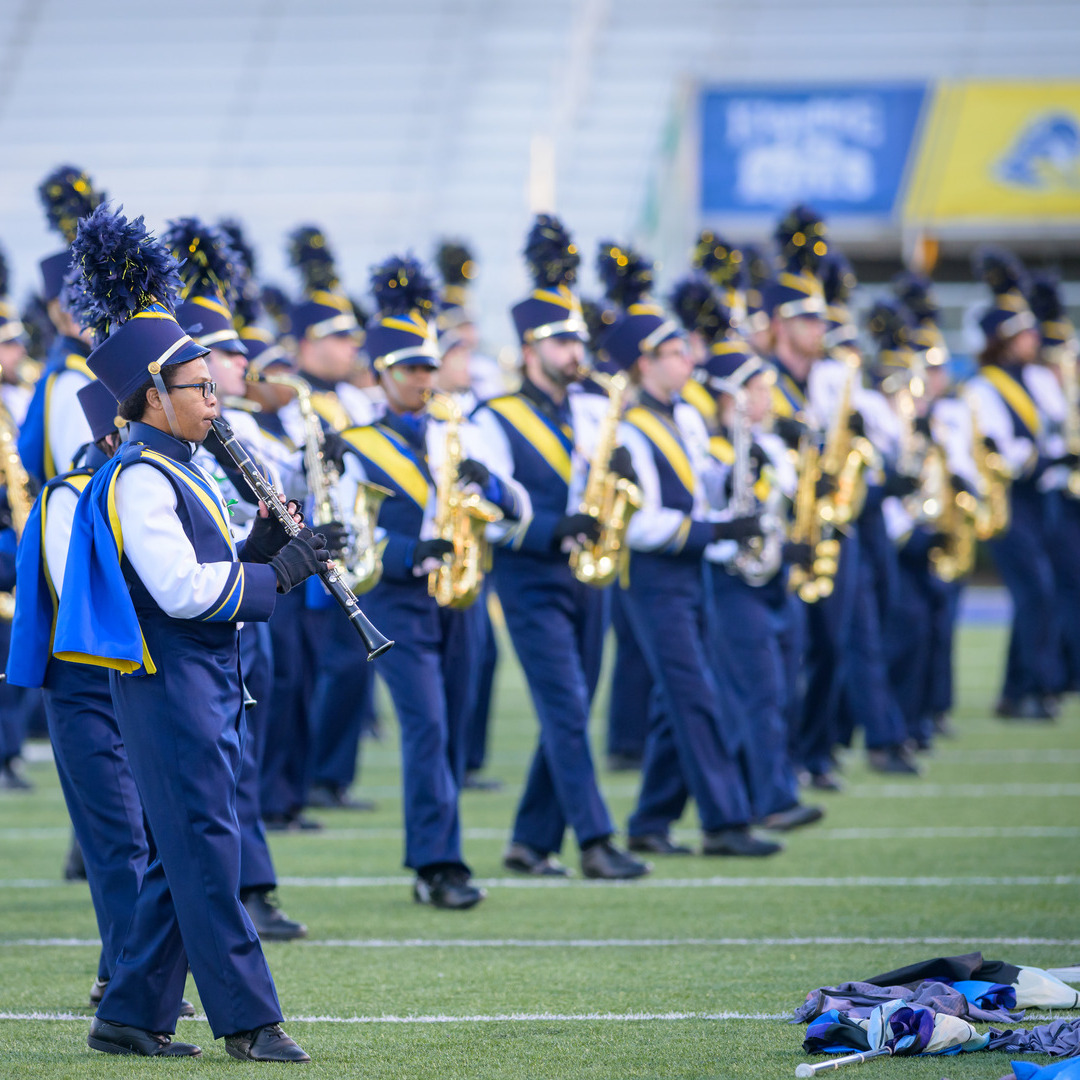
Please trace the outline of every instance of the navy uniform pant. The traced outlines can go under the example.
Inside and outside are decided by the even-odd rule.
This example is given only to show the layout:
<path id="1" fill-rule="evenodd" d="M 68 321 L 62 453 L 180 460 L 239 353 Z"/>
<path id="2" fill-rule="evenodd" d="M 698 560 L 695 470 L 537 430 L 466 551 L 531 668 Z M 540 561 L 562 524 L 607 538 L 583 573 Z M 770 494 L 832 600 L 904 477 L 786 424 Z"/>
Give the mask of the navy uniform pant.
<path id="1" fill-rule="evenodd" d="M 707 642 L 703 569 L 700 560 L 683 560 L 632 552 L 625 606 L 633 631 L 647 661 L 655 689 L 642 771 L 642 784 L 637 806 L 629 821 L 628 832 L 633 836 L 666 832 L 682 816 L 688 796 L 694 798 L 703 830 L 712 831 L 749 824 L 751 809 L 737 761 L 742 736 L 735 718 L 724 713 L 711 666 Z"/>
<path id="2" fill-rule="evenodd" d="M 260 802 L 263 816 L 297 813 L 306 803 L 310 741 L 308 710 L 315 659 L 317 621 L 321 613 L 307 611 L 303 587 L 279 597 L 269 625 L 272 641 L 272 653 L 276 657 L 266 717 L 260 784 Z"/>
<path id="3" fill-rule="evenodd" d="M 48 666 L 43 695 L 48 728 L 59 780 L 78 843 L 83 853 L 88 883 L 102 943 L 98 977 L 110 980 L 147 866 L 149 852 L 142 807 L 115 717 L 107 669 L 53 660 Z"/>
<path id="4" fill-rule="evenodd" d="M 580 846 L 612 834 L 615 830 L 598 786 L 588 735 L 590 702 L 599 678 L 605 626 L 604 592 L 577 582 L 566 563 L 500 550 L 495 553 L 494 578 L 514 648 L 526 676 L 540 728 L 540 739 L 531 763 L 513 829 L 513 839 L 543 854 L 560 851 L 567 825 L 573 830 Z"/>
<path id="5" fill-rule="evenodd" d="M 788 752 L 788 727 L 786 717 L 788 686 L 788 655 L 791 645 L 790 607 L 782 574 L 760 587 L 752 586 L 720 565 L 706 564 L 706 575 L 710 604 L 710 660 L 717 681 L 727 686 L 727 695 L 742 729 L 742 761 L 753 814 L 757 819 L 798 805 L 798 786 Z"/>
<path id="6" fill-rule="evenodd" d="M 908 557 L 901 553 L 899 583 L 895 604 L 886 628 L 886 647 L 892 691 L 903 716 L 906 735 L 926 743 L 933 735 L 930 695 L 931 687 L 931 660 L 934 643 L 935 590 L 929 567 L 924 555 Z"/>
<path id="7" fill-rule="evenodd" d="M 953 708 L 953 662 L 955 630 L 961 596 L 965 582 L 942 583 L 933 605 L 932 613 L 928 705 L 932 717 L 946 714 Z"/>
<path id="8" fill-rule="evenodd" d="M 1046 496 L 1048 545 L 1056 586 L 1056 606 L 1065 662 L 1059 688 L 1073 691 L 1080 689 L 1080 556 L 1080 502 L 1060 490 Z"/>
<path id="9" fill-rule="evenodd" d="M 158 1032 L 173 1032 L 189 964 L 215 1038 L 281 1021 L 282 1013 L 257 933 L 238 898 L 241 842 L 234 805 L 243 736 L 243 716 L 237 631 L 232 624 L 198 624 L 139 613 L 145 641 L 158 666 L 157 674 L 139 677 L 109 676 L 116 718 L 158 855 L 146 872 L 114 972 L 96 1014 L 102 1019 Z"/>
<path id="10" fill-rule="evenodd" d="M 635 637 L 625 610 L 626 601 L 623 589 L 618 584 L 611 589 L 611 624 L 614 632 L 616 645 L 608 710 L 607 753 L 642 759 L 649 725 L 649 703 L 653 687 L 646 658 Z"/>
<path id="11" fill-rule="evenodd" d="M 366 613 L 381 632 L 395 641 L 395 646 L 376 661 L 378 673 L 387 685 L 397 713 L 401 736 L 405 831 L 405 866 L 418 870 L 445 865 L 465 865 L 462 857 L 458 795 L 464 769 L 465 727 L 475 699 L 475 666 L 477 643 L 473 640 L 467 613 L 440 608 L 428 594 L 426 576 L 414 582 L 401 583 L 384 580 L 364 597 Z"/>
<path id="12" fill-rule="evenodd" d="M 270 889 L 276 886 L 276 876 L 262 821 L 260 795 L 260 781 L 266 724 L 273 682 L 273 657 L 270 631 L 266 623 L 245 624 L 240 633 L 241 667 L 246 688 L 256 704 L 244 712 L 246 733 L 237 783 L 236 810 L 241 839 L 241 860 L 240 889 Z"/>
<path id="13" fill-rule="evenodd" d="M 499 657 L 497 637 L 491 614 L 491 605 L 497 603 L 489 574 L 485 579 L 483 592 L 474 605 L 468 609 L 476 623 L 478 642 L 478 672 L 474 708 L 467 725 L 466 746 L 466 771 L 471 772 L 482 770 L 487 760 L 490 720 L 495 678 Z"/>
<path id="14" fill-rule="evenodd" d="M 21 754 L 23 744 L 28 732 L 34 725 L 34 717 L 42 710 L 40 690 L 13 686 L 5 682 L 0 684 L 0 765 Z M 0 620 L 0 664 L 6 667 L 11 635 L 11 621 Z"/>
<path id="15" fill-rule="evenodd" d="M 317 638 L 317 657 L 309 707 L 312 738 L 311 783 L 343 790 L 349 788 L 356 779 L 361 734 L 373 711 L 374 668 L 367 663 L 367 653 L 362 641 L 352 625 L 335 603 L 333 607 L 307 616 L 319 619 L 321 631 Z"/>
<path id="16" fill-rule="evenodd" d="M 989 543 L 996 566 L 1013 600 L 1014 610 L 1005 680 L 1001 696 L 1014 701 L 1028 695 L 1046 695 L 1059 691 L 1061 681 L 1060 636 L 1057 618 L 1056 585 L 1045 518 L 1044 496 L 1030 483 L 1014 482 L 1010 493 L 1012 517 L 1009 530 Z"/>

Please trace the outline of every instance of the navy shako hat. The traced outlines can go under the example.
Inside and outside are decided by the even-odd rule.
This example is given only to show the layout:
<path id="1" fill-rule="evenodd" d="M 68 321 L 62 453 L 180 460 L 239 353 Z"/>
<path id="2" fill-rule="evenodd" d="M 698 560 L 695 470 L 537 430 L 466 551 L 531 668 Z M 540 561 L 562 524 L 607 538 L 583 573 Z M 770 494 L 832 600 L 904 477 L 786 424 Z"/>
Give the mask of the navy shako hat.
<path id="1" fill-rule="evenodd" d="M 552 215 L 542 214 L 537 216 L 526 240 L 524 256 L 535 287 L 529 296 L 511 308 L 511 312 L 521 344 L 531 344 L 549 338 L 568 337 L 586 341 L 587 331 L 579 300 L 570 287 L 575 281 L 581 254 L 558 218 Z"/>
<path id="2" fill-rule="evenodd" d="M 437 368 L 440 360 L 435 319 L 436 292 L 419 261 L 410 256 L 402 257 L 392 256 L 384 263 L 371 270 L 371 290 L 378 307 L 378 312 L 369 325 L 365 349 L 376 371 L 381 373 L 398 363 L 421 364 Z"/>
<path id="3" fill-rule="evenodd" d="M 912 345 L 923 352 L 923 362 L 930 367 L 940 366 L 949 361 L 949 351 L 938 323 L 940 308 L 933 294 L 933 282 L 928 276 L 910 271 L 904 271 L 893 279 L 893 291 L 911 322 L 910 338 Z"/>
<path id="4" fill-rule="evenodd" d="M 291 335 L 298 341 L 302 339 L 317 340 L 334 335 L 345 334 L 358 338 L 361 332 L 350 299 L 342 291 L 335 261 L 324 234 L 318 227 L 308 225 L 297 228 L 288 238 L 287 254 L 290 265 L 299 271 L 303 287 L 304 298 L 292 306 L 289 316 Z"/>
<path id="5" fill-rule="evenodd" d="M 987 247 L 976 252 L 973 261 L 975 272 L 990 288 L 993 294 L 993 303 L 980 316 L 979 325 L 987 343 L 1010 339 L 1025 330 L 1036 328 L 1036 319 L 1030 308 L 1025 293 L 1027 282 L 1026 272 L 1020 260 L 1004 249 Z"/>
<path id="6" fill-rule="evenodd" d="M 779 272 L 765 289 L 763 299 L 771 317 L 789 318 L 801 316 L 826 317 L 826 304 L 822 286 L 817 276 L 821 260 L 828 252 L 825 224 L 811 208 L 801 205 L 793 208 L 778 224 L 775 234 L 778 251 Z"/>
<path id="7" fill-rule="evenodd" d="M 181 328 L 174 315 L 176 299 L 181 285 L 177 262 L 164 245 L 146 230 L 142 216 L 129 221 L 118 211 L 103 203 L 81 222 L 72 249 L 72 270 L 63 298 L 75 319 L 94 333 L 96 346 L 86 361 L 92 372 L 106 385 L 118 402 L 126 399 L 166 367 L 185 363 L 207 354 L 209 349 L 197 343 Z"/>
<path id="8" fill-rule="evenodd" d="M 830 252 L 820 262 L 823 294 L 826 304 L 825 316 L 827 327 L 824 339 L 825 348 L 858 345 L 858 330 L 848 303 L 857 283 L 857 278 L 848 259 L 837 252 Z"/>
<path id="9" fill-rule="evenodd" d="M 179 272 L 182 283 L 181 301 L 176 310 L 176 319 L 194 339 L 204 346 L 246 355 L 246 349 L 236 331 L 232 308 L 242 276 L 240 256 L 230 245 L 227 234 L 219 228 L 190 217 L 170 221 L 162 239 L 179 263 Z"/>
<path id="10" fill-rule="evenodd" d="M 755 375 L 762 373 L 771 374 L 771 369 L 739 338 L 729 336 L 714 342 L 709 355 L 702 365 L 705 375 L 704 383 L 714 392 L 733 394 Z"/>
<path id="11" fill-rule="evenodd" d="M 1029 301 L 1032 312 L 1038 322 L 1044 348 L 1053 349 L 1076 344 L 1076 330 L 1068 314 L 1060 292 L 1060 282 L 1056 274 L 1048 272 L 1032 274 L 1029 292 Z M 0 336 L 4 331 L 0 327 Z"/>
<path id="12" fill-rule="evenodd" d="M 95 379 L 79 389 L 77 395 L 80 405 L 90 427 L 92 441 L 96 442 L 115 432 L 126 423 L 118 415 L 118 404 L 117 400 L 106 384 L 99 379 Z"/>
<path id="13" fill-rule="evenodd" d="M 256 381 L 269 368 L 279 365 L 293 371 L 296 366 L 281 344 L 277 340 L 273 333 L 257 325 L 246 325 L 238 333 L 247 350 L 247 367 L 245 377 L 250 381 Z"/>
<path id="14" fill-rule="evenodd" d="M 614 324 L 597 344 L 601 355 L 618 370 L 629 369 L 642 354 L 653 352 L 666 341 L 684 337 L 684 332 L 677 322 L 667 317 L 662 307 L 647 295 L 653 284 L 653 263 L 633 250 L 605 241 L 600 244 L 597 266 L 599 275 L 605 286 L 605 295 L 621 311 Z"/>
<path id="15" fill-rule="evenodd" d="M 0 343 L 14 341 L 23 337 L 25 333 L 25 329 L 16 308 L 10 302 L 8 298 L 9 286 L 9 274 L 7 261 L 2 251 L 0 251 Z"/>
<path id="16" fill-rule="evenodd" d="M 896 298 L 885 298 L 876 302 L 868 315 L 867 328 L 876 348 L 874 367 L 880 373 L 911 368 L 917 351 L 912 346 L 911 336 L 912 326 L 908 313 Z"/>
<path id="17" fill-rule="evenodd" d="M 64 250 L 47 257 L 40 262 L 44 291 L 44 298 L 47 303 L 60 297 L 71 262 L 70 246 L 75 238 L 79 221 L 88 215 L 105 200 L 105 194 L 95 190 L 87 174 L 75 166 L 62 165 L 52 171 L 39 185 L 38 193 L 50 227 L 62 237 L 65 243 Z"/>

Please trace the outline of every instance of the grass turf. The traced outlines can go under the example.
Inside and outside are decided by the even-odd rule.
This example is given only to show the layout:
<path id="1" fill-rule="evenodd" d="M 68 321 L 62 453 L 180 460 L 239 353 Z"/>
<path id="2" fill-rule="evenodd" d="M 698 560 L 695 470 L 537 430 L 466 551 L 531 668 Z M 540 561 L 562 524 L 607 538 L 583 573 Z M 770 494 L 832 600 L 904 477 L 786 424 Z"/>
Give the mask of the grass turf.
<path id="1" fill-rule="evenodd" d="M 846 759 L 847 792 L 816 799 L 828 810 L 824 823 L 785 838 L 786 852 L 771 860 L 659 859 L 651 881 L 623 887 L 508 888 L 498 859 L 535 737 L 531 706 L 510 650 L 500 671 L 490 771 L 508 782 L 505 792 L 464 794 L 465 851 L 479 877 L 496 879 L 485 904 L 464 914 L 415 907 L 402 869 L 397 757 L 391 722 L 384 743 L 365 743 L 362 791 L 379 799 L 375 813 L 326 812 L 324 833 L 275 836 L 272 841 L 286 911 L 308 923 L 312 940 L 266 948 L 286 1015 L 295 1018 L 286 1028 L 312 1053 L 311 1075 L 330 1077 L 792 1077 L 804 1030 L 778 1019 L 709 1018 L 716 1014 L 786 1014 L 813 987 L 871 974 L 925 957 L 981 949 L 990 957 L 1050 967 L 1078 960 L 1076 876 L 1080 846 L 1080 709 L 1072 700 L 1056 725 L 1008 725 L 989 718 L 1005 644 L 999 627 L 965 627 L 960 635 L 956 740 L 942 741 L 922 781 L 883 781 L 868 775 L 858 752 Z M 32 764 L 35 793 L 0 795 L 0 903 L 0 1014 L 91 1015 L 85 998 L 96 964 L 95 926 L 85 887 L 58 881 L 67 839 L 65 810 L 50 763 Z M 237 1075 L 253 1067 L 230 1060 L 201 1021 L 181 1021 L 177 1037 L 202 1044 L 204 1058 L 162 1065 L 96 1054 L 85 1047 L 85 1019 L 0 1020 L 0 1077 L 123 1077 L 162 1067 L 190 1077 Z M 1009 1070 L 1005 1055 L 901 1060 L 864 1067 L 918 1078 L 999 1076 Z M 603 776 L 614 816 L 623 823 L 636 794 L 633 777 Z M 597 1014 L 691 1014 L 683 1019 L 588 1019 Z M 389 884 L 328 886 L 325 878 L 394 878 Z M 991 944 L 994 938 L 1067 940 L 1069 944 Z M 460 1017 L 457 1022 L 403 1023 L 377 1018 Z M 277 1075 L 285 1066 L 259 1066 L 259 1074 Z M 695 821 L 686 818 L 681 831 L 692 840 Z M 799 938 L 833 938 L 835 943 L 796 943 Z M 13 886 L 16 879 L 50 884 Z"/>

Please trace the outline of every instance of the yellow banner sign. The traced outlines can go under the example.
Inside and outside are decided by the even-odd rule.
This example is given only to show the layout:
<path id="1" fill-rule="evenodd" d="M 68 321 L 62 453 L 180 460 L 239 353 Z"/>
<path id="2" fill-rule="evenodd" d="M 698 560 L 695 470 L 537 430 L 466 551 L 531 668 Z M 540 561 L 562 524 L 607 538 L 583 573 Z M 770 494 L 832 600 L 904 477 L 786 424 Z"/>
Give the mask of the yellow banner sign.
<path id="1" fill-rule="evenodd" d="M 910 224 L 977 224 L 981 222 L 1048 222 L 1080 218 L 1080 82 L 965 81 L 940 83 L 935 87 L 903 215 Z"/>

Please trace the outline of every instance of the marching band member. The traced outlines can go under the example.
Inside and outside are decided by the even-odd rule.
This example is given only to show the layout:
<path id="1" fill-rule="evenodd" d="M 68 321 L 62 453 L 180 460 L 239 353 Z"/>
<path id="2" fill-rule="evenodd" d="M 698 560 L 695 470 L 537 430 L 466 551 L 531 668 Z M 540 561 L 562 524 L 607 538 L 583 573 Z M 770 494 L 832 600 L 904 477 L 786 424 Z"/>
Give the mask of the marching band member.
<path id="1" fill-rule="evenodd" d="M 75 451 L 89 440 L 89 430 L 78 402 L 77 391 L 94 377 L 85 364 L 90 348 L 88 337 L 73 318 L 61 296 L 71 257 L 69 246 L 74 239 L 79 220 L 89 214 L 101 201 L 102 195 L 94 189 L 88 176 L 73 166 L 61 166 L 48 175 L 38 189 L 49 223 L 65 240 L 64 250 L 46 258 L 40 264 L 48 315 L 57 332 L 27 411 L 19 440 L 19 452 L 27 472 L 40 484 L 69 468 Z"/>
<path id="2" fill-rule="evenodd" d="M 671 841 L 670 826 L 681 817 L 688 799 L 694 798 L 703 832 L 702 854 L 763 856 L 780 851 L 780 845 L 754 837 L 748 830 L 752 812 L 736 759 L 739 736 L 725 710 L 714 678 L 704 636 L 705 606 L 701 561 L 706 546 L 719 539 L 759 532 L 757 517 L 720 523 L 708 520 L 708 434 L 698 411 L 678 397 L 692 373 L 693 362 L 680 327 L 644 296 L 651 281 L 651 265 L 632 252 L 609 245 L 600 271 L 621 284 L 616 295 L 624 312 L 599 345 L 617 367 L 631 373 L 637 384 L 637 404 L 626 410 L 618 437 L 631 464 L 625 471 L 640 485 L 642 506 L 631 518 L 625 538 L 630 551 L 625 600 L 628 617 L 648 663 L 654 689 L 639 799 L 628 824 L 631 850 L 683 855 L 690 850 Z"/>
<path id="3" fill-rule="evenodd" d="M 367 346 L 386 396 L 387 412 L 374 424 L 346 429 L 346 476 L 353 484 L 374 483 L 392 493 L 379 505 L 377 523 L 386 536 L 381 556 L 381 576 L 366 597 L 370 615 L 397 644 L 380 662 L 380 672 L 390 692 L 400 722 L 405 825 L 405 865 L 417 872 L 413 893 L 415 901 L 449 910 L 467 910 L 483 900 L 486 892 L 474 884 L 462 853 L 458 799 L 464 772 L 465 729 L 475 704 L 478 645 L 475 622 L 464 612 L 439 606 L 429 591 L 428 575 L 455 551 L 451 541 L 433 536 L 436 491 L 434 477 L 440 474 L 442 442 L 429 420 L 427 405 L 439 359 L 434 320 L 434 290 L 416 260 L 392 258 L 372 271 L 372 288 L 380 309 L 369 330 Z M 509 516 L 516 516 L 517 499 L 478 463 L 464 459 L 458 478 L 467 484 L 475 477 L 502 501 Z"/>
<path id="4" fill-rule="evenodd" d="M 542 876 L 565 876 L 569 870 L 556 860 L 568 825 L 574 832 L 581 852 L 581 868 L 587 877 L 610 879 L 638 878 L 650 869 L 612 844 L 615 828 L 599 789 L 588 738 L 589 707 L 598 680 L 605 623 L 603 593 L 576 579 L 567 561 L 567 550 L 581 538 L 595 541 L 601 530 L 596 517 L 578 511 L 584 489 L 587 458 L 596 429 L 596 395 L 568 391 L 581 378 L 586 330 L 579 303 L 571 288 L 581 256 L 558 219 L 540 214 L 531 231 L 524 251 L 536 288 L 511 310 L 522 348 L 524 379 L 520 392 L 488 400 L 474 414 L 489 471 L 517 482 L 527 495 L 513 528 L 495 550 L 493 576 L 510 635 L 527 679 L 540 726 L 540 735 L 503 862 L 511 871 Z"/>
<path id="5" fill-rule="evenodd" d="M 238 555 L 228 528 L 226 508 L 211 478 L 191 461 L 194 447 L 204 440 L 217 407 L 204 356 L 209 352 L 183 332 L 172 313 L 178 282 L 176 262 L 142 225 L 102 205 L 82 222 L 73 249 L 72 311 L 98 338 L 87 364 L 119 401 L 118 413 L 128 421 L 128 439 L 118 455 L 97 470 L 76 506 L 53 647 L 57 657 L 109 668 L 114 711 L 157 853 L 147 869 L 116 965 L 87 1036 L 90 1047 L 106 1052 L 152 1056 L 197 1056 L 199 1047 L 171 1041 L 189 964 L 215 1037 L 224 1037 L 229 1055 L 246 1060 L 305 1061 L 309 1057 L 280 1029 L 281 1009 L 256 931 L 238 897 L 241 848 L 234 792 L 244 733 L 237 622 L 268 619 L 277 595 L 299 585 L 328 561 L 320 538 L 306 531 L 291 540 L 275 519 L 261 516 Z"/>

